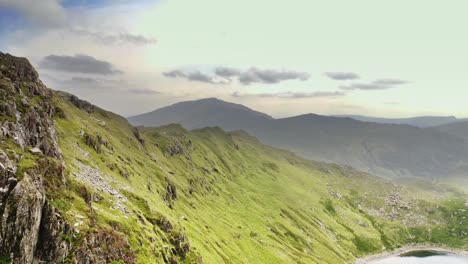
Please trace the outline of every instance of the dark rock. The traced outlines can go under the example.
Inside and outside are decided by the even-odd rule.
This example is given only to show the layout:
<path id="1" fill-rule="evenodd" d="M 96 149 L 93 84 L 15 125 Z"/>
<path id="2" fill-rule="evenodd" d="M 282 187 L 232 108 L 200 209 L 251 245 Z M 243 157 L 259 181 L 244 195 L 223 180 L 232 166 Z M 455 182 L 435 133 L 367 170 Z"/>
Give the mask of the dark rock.
<path id="1" fill-rule="evenodd" d="M 32 263 L 34 257 L 34 253 L 39 237 L 40 226 L 42 214 L 42 209 L 45 202 L 45 191 L 43 185 L 42 178 L 37 175 L 30 175 L 25 173 L 22 180 L 18 182 L 6 198 L 2 207 L 0 227 L 0 255 L 5 256 L 10 256 L 14 263 Z"/>
<path id="2" fill-rule="evenodd" d="M 0 72 L 6 77 L 14 81 L 22 81 L 39 82 L 39 76 L 35 69 L 29 62 L 26 58 L 15 57 L 9 54 L 5 54 L 0 52 L 0 63 L 3 67 L 0 68 Z"/>
<path id="3" fill-rule="evenodd" d="M 122 261 L 127 264 L 131 264 L 135 263 L 135 256 L 129 245 L 127 240 L 123 236 L 112 230 L 100 230 L 88 233 L 75 253 L 75 259 L 74 263 L 79 264 L 110 263 L 114 261 Z"/>
<path id="4" fill-rule="evenodd" d="M 165 152 L 167 156 L 172 156 L 170 157 L 177 155 L 184 154 L 185 152 L 183 145 L 179 142 L 175 142 L 174 144 L 170 145 L 167 146 Z"/>
<path id="5" fill-rule="evenodd" d="M 43 208 L 38 243 L 35 252 L 35 257 L 36 259 L 46 263 L 62 263 L 68 255 L 71 249 L 71 238 L 73 234 L 71 226 L 67 223 L 57 210 L 47 202 L 46 203 Z"/>
<path id="6" fill-rule="evenodd" d="M 18 175 L 19 154 L 13 153 L 13 158 L 9 158 L 2 149 L 0 153 L 0 256 L 8 256 L 13 263 L 61 263 L 69 253 L 70 247 L 66 237 L 69 232 L 69 228 L 59 213 L 47 202 L 46 191 L 46 181 L 63 183 L 63 166 L 60 165 L 63 160 L 58 146 L 57 133 L 54 128 L 52 117 L 55 109 L 51 101 L 53 93 L 43 85 L 38 78 L 38 74 L 27 60 L 23 58 L 18 58 L 0 52 L 0 102 L 4 102 L 0 106 L 0 114 L 15 117 L 3 121 L 0 125 L 0 136 L 2 140 L 13 140 L 22 150 L 29 149 L 35 154 L 42 153 L 51 159 L 37 157 L 37 164 Z M 32 106 L 27 96 L 39 97 L 40 107 Z"/>
<path id="7" fill-rule="evenodd" d="M 144 140 L 141 136 L 140 132 L 139 132 L 138 128 L 134 128 L 134 129 L 133 133 L 136 139 L 137 139 L 143 146 L 145 142 Z"/>
<path id="8" fill-rule="evenodd" d="M 70 102 L 77 107 L 81 109 L 86 111 L 86 112 L 90 113 L 94 112 L 94 106 L 88 102 L 80 99 L 77 97 L 72 95 L 70 98 Z"/>

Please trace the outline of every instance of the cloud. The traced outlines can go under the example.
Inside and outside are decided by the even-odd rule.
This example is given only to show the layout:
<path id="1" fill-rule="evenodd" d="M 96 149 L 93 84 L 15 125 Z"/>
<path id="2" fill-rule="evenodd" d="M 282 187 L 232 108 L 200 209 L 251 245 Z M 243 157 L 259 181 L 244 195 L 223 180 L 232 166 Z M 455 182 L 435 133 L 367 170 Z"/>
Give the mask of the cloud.
<path id="1" fill-rule="evenodd" d="M 146 95 L 161 94 L 161 92 L 155 90 L 143 88 L 139 88 L 135 89 L 130 89 L 129 92 L 132 93 L 137 94 Z"/>
<path id="2" fill-rule="evenodd" d="M 401 85 L 408 83 L 407 81 L 396 79 L 380 79 L 374 81 L 370 83 L 352 83 L 354 84 L 340 86 L 340 89 L 347 90 L 381 90 L 393 88 L 396 86 Z"/>
<path id="3" fill-rule="evenodd" d="M 87 90 L 115 92 L 116 91 L 125 93 L 129 93 L 139 95 L 150 95 L 161 94 L 161 92 L 154 90 L 150 88 L 131 88 L 139 85 L 137 85 L 126 80 L 121 80 L 107 79 L 87 77 L 77 76 L 71 78 L 65 79 L 59 79 L 50 75 L 44 74 L 42 76 L 44 80 L 53 85 L 53 87 L 61 90 L 65 90 L 80 91 Z"/>
<path id="4" fill-rule="evenodd" d="M 61 26 L 65 23 L 66 18 L 66 14 L 65 10 L 61 5 L 59 0 L 41 0 L 40 3 L 36 0 L 0 0 L 0 8 L 12 9 L 16 11 L 21 14 L 24 18 L 30 22 L 32 26 L 56 27 Z"/>
<path id="5" fill-rule="evenodd" d="M 352 83 L 354 84 L 340 86 L 340 89 L 347 90 L 380 90 L 392 88 L 392 86 L 385 85 L 372 83 Z"/>
<path id="6" fill-rule="evenodd" d="M 325 75 L 330 78 L 336 80 L 351 80 L 358 79 L 361 77 L 357 74 L 352 72 L 326 72 Z"/>
<path id="7" fill-rule="evenodd" d="M 225 84 L 229 82 L 230 81 L 224 78 L 218 78 L 218 77 L 205 74 L 197 70 L 195 71 L 187 72 L 180 70 L 173 70 L 168 72 L 163 72 L 163 75 L 167 77 L 174 78 L 184 78 L 191 81 L 195 81 L 208 83 L 213 84 Z"/>
<path id="8" fill-rule="evenodd" d="M 69 90 L 72 89 L 83 89 L 104 90 L 114 90 L 123 88 L 128 86 L 128 83 L 124 80 L 119 80 L 107 79 L 87 77 L 83 77 L 73 77 L 69 79 L 61 80 L 57 79 L 53 80 L 57 88 Z"/>
<path id="9" fill-rule="evenodd" d="M 72 77 L 68 82 L 71 84 L 92 85 L 96 85 L 102 82 L 97 79 L 86 77 Z"/>
<path id="10" fill-rule="evenodd" d="M 112 64 L 106 61 L 98 60 L 92 56 L 77 54 L 79 55 L 71 56 L 50 55 L 43 58 L 39 63 L 39 67 L 45 69 L 68 72 L 77 73 L 93 74 L 104 75 L 112 75 L 116 74 L 121 73 L 121 71 L 115 70 L 112 65 Z"/>
<path id="11" fill-rule="evenodd" d="M 157 40 L 153 38 L 151 38 L 138 34 L 125 33 L 111 34 L 103 32 L 95 32 L 84 30 L 71 30 L 79 35 L 88 36 L 93 40 L 101 44 L 105 44 L 118 45 L 127 43 L 137 45 L 147 45 L 156 44 Z"/>
<path id="12" fill-rule="evenodd" d="M 263 70 L 253 67 L 245 71 L 240 73 L 239 78 L 239 82 L 245 85 L 248 85 L 252 83 L 264 83 L 271 84 L 278 83 L 282 81 L 298 79 L 304 81 L 310 79 L 310 74 L 303 72 L 291 71 L 277 70 L 273 70 L 269 69 Z"/>
<path id="13" fill-rule="evenodd" d="M 167 72 L 163 72 L 163 75 L 167 77 L 176 78 L 185 78 L 186 76 L 186 74 L 180 70 L 174 70 Z"/>
<path id="14" fill-rule="evenodd" d="M 403 80 L 397 79 L 392 79 L 388 78 L 386 79 L 380 79 L 373 82 L 374 83 L 376 84 L 387 85 L 393 86 L 398 85 L 407 84 L 408 82 Z"/>
<path id="15" fill-rule="evenodd" d="M 300 80 L 304 81 L 310 79 L 310 74 L 303 72 L 280 70 L 264 69 L 266 70 L 259 69 L 255 67 L 252 67 L 244 71 L 236 68 L 224 67 L 218 67 L 213 70 L 213 75 L 204 74 L 199 71 L 187 72 L 180 70 L 175 70 L 163 73 L 164 76 L 174 78 L 185 78 L 192 81 L 196 81 L 219 84 L 223 84 L 230 83 L 234 77 L 242 84 L 247 85 L 254 83 L 260 83 L 273 84 L 288 80 Z"/>
<path id="16" fill-rule="evenodd" d="M 239 69 L 227 67 L 219 67 L 215 69 L 215 74 L 222 77 L 226 78 L 235 77 L 233 76 L 238 76 L 242 73 L 241 72 Z"/>
<path id="17" fill-rule="evenodd" d="M 195 81 L 211 83 L 216 83 L 213 78 L 213 77 L 207 75 L 202 73 L 199 71 L 195 71 L 187 74 L 186 77 L 188 80 Z"/>
<path id="18" fill-rule="evenodd" d="M 232 94 L 233 97 L 240 98 L 250 97 L 269 98 L 288 98 L 293 99 L 310 98 L 333 97 L 338 97 L 343 96 L 346 94 L 342 92 L 333 92 L 323 91 L 306 93 L 304 92 L 290 92 L 292 91 L 277 93 L 261 93 L 257 94 L 247 93 L 242 93 L 237 91 Z"/>

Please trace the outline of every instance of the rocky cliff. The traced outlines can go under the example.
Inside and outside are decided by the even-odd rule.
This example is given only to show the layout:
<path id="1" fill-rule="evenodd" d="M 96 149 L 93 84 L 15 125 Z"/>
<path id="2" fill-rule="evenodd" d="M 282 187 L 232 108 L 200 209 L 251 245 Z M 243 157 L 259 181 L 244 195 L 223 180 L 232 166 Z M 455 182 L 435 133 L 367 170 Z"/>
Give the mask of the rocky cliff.
<path id="1" fill-rule="evenodd" d="M 64 184 L 62 157 L 57 140 L 57 134 L 54 128 L 52 118 L 57 112 L 51 102 L 53 93 L 43 85 L 34 69 L 26 59 L 0 53 L 0 197 L 0 255 L 5 259 L 9 259 L 15 263 L 27 263 L 40 262 L 51 263 L 62 262 L 68 254 L 70 249 L 70 244 L 64 237 L 70 234 L 71 228 L 62 218 L 59 212 L 48 202 L 46 192 L 48 181 L 57 184 Z"/>

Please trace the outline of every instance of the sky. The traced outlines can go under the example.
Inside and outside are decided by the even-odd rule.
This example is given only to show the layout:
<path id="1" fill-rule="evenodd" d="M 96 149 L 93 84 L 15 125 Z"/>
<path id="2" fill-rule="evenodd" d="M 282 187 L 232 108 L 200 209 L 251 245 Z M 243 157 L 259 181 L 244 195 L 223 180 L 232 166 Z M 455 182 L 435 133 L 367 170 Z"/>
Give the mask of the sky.
<path id="1" fill-rule="evenodd" d="M 468 2 L 464 0 L 430 1 L 414 0 L 356 0 L 352 1 L 332 0 L 235 0 L 141 0 L 0 0 L 0 51 L 28 58 L 38 71 L 44 83 L 52 89 L 67 91 L 108 110 L 127 116 L 138 114 L 182 101 L 213 97 L 242 104 L 277 117 L 283 117 L 307 113 L 330 115 L 339 114 L 356 114 L 386 117 L 406 117 L 424 115 L 453 115 L 459 117 L 468 117 L 467 99 L 468 95 L 468 15 Z"/>

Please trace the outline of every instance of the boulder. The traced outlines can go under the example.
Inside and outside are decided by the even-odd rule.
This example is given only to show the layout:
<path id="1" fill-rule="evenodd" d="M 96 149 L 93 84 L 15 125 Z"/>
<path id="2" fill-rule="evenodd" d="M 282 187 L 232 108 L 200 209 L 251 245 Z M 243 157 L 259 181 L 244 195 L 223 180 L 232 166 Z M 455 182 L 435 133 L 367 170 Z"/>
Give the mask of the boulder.
<path id="1" fill-rule="evenodd" d="M 34 155 L 38 155 L 42 154 L 42 152 L 38 147 L 34 147 L 34 148 L 29 149 L 29 152 Z"/>

